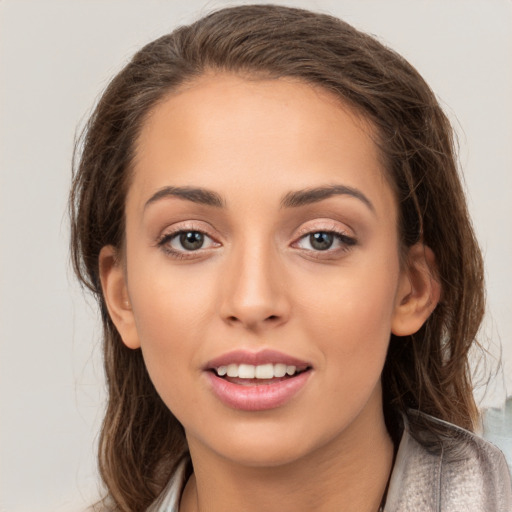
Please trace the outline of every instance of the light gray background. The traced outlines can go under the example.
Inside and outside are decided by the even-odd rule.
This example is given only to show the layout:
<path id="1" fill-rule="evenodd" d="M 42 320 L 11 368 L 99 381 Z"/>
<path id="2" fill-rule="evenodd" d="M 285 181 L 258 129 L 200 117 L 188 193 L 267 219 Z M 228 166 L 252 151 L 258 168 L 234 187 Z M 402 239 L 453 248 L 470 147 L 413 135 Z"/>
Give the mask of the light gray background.
<path id="1" fill-rule="evenodd" d="M 143 43 L 228 2 L 129 0 L 46 1 L 0 0 L 0 413 L 0 511 L 58 512 L 83 509 L 97 492 L 94 449 L 104 400 L 99 342 L 99 327 L 94 306 L 84 299 L 68 267 L 68 223 L 65 215 L 74 132 L 110 78 Z M 481 387 L 477 394 L 484 405 L 501 405 L 507 391 L 512 394 L 512 223 L 512 2 L 508 0 L 345 0 L 280 2 L 330 12 L 379 37 L 411 61 L 437 92 L 461 139 L 460 161 L 465 171 L 470 206 L 487 265 L 489 315 L 484 333 L 490 340 L 491 352 L 499 356 L 499 338 L 503 346 L 504 371 L 492 380 L 484 397 Z"/>

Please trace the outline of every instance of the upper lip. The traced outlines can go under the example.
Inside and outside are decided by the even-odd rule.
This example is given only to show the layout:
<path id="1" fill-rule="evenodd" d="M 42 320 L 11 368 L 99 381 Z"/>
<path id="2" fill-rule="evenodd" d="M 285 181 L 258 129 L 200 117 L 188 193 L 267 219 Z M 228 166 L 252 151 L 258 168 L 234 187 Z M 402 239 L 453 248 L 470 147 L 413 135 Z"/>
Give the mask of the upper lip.
<path id="1" fill-rule="evenodd" d="M 307 362 L 275 350 L 266 349 L 256 352 L 245 350 L 235 350 L 221 355 L 211 360 L 205 365 L 205 369 L 208 370 L 231 364 L 247 364 L 256 366 L 266 364 L 285 364 L 289 366 L 295 366 L 299 368 L 304 368 L 311 367 L 311 364 Z"/>

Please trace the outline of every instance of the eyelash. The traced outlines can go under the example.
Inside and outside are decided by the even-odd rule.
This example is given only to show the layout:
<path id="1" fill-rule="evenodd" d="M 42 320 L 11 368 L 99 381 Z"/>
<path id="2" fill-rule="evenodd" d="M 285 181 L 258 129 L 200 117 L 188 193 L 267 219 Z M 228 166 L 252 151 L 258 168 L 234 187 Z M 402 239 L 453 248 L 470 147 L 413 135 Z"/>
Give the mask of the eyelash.
<path id="1" fill-rule="evenodd" d="M 340 253 L 347 252 L 358 243 L 356 238 L 349 236 L 344 232 L 334 227 L 315 229 L 308 228 L 301 230 L 297 239 L 290 245 L 310 254 L 311 256 L 319 259 L 332 257 Z M 158 239 L 157 244 L 165 253 L 175 259 L 180 260 L 198 258 L 196 257 L 212 247 L 205 248 L 201 247 L 196 250 L 188 250 L 184 248 L 181 250 L 177 250 L 171 247 L 170 242 L 183 235 L 189 233 L 198 233 L 211 241 L 213 247 L 219 247 L 221 244 L 203 230 L 192 227 L 188 228 L 181 228 L 163 235 Z M 332 235 L 341 246 L 333 249 L 329 247 L 323 250 L 319 249 L 309 249 L 298 247 L 300 242 L 316 234 Z"/>
<path id="2" fill-rule="evenodd" d="M 328 258 L 338 255 L 338 254 L 347 252 L 358 243 L 357 238 L 349 236 L 344 232 L 335 227 L 323 228 L 324 227 L 314 229 L 306 228 L 299 233 L 299 236 L 295 242 L 293 242 L 292 246 L 297 246 L 302 241 L 316 234 L 332 235 L 337 240 L 341 247 L 332 248 L 330 247 L 324 250 L 316 249 L 302 249 L 313 257 L 321 259 Z"/>
<path id="3" fill-rule="evenodd" d="M 173 258 L 180 260 L 194 258 L 200 253 L 208 249 L 199 248 L 196 250 L 186 250 L 184 247 L 183 250 L 177 250 L 171 247 L 170 242 L 184 234 L 191 233 L 198 233 L 211 241 L 213 246 L 221 246 L 216 240 L 203 230 L 192 227 L 181 228 L 171 232 L 166 233 L 159 238 L 156 245 L 161 248 L 165 253 Z"/>

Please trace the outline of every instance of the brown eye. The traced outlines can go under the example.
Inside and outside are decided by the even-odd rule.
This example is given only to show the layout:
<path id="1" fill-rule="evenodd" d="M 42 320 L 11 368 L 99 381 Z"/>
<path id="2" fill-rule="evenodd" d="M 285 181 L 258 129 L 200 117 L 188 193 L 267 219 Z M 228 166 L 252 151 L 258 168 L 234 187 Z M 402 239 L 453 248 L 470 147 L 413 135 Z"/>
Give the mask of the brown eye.
<path id="1" fill-rule="evenodd" d="M 314 252 L 325 252 L 329 254 L 335 253 L 339 250 L 345 250 L 357 243 L 356 239 L 340 232 L 328 230 L 330 231 L 312 231 L 302 236 L 298 241 L 294 243 L 294 246 L 307 251 Z"/>
<path id="2" fill-rule="evenodd" d="M 209 253 L 209 250 L 220 247 L 223 245 L 201 230 L 197 229 L 178 229 L 162 236 L 158 242 L 158 246 L 167 254 L 178 259 L 193 258 L 202 257 Z"/>
<path id="3" fill-rule="evenodd" d="M 183 232 L 178 235 L 181 247 L 187 251 L 194 251 L 199 249 L 203 247 L 205 239 L 205 235 L 198 231 L 189 231 L 187 232 Z"/>
<path id="4" fill-rule="evenodd" d="M 334 237 L 333 233 L 325 232 L 317 232 L 309 235 L 309 242 L 312 248 L 316 250 L 323 251 L 331 248 L 334 242 Z"/>

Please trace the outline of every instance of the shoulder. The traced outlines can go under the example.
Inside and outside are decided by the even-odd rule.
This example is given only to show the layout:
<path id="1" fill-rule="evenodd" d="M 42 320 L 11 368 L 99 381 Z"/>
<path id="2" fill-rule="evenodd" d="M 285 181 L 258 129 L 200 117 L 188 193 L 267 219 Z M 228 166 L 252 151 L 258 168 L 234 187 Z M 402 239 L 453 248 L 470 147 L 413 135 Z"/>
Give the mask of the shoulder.
<path id="1" fill-rule="evenodd" d="M 414 438 L 406 422 L 391 479 L 385 512 L 398 512 L 413 510 L 417 512 L 512 512 L 512 487 L 509 470 L 503 455 L 496 447 L 474 434 L 454 425 L 418 412 L 411 412 L 410 417 L 416 426 Z"/>

